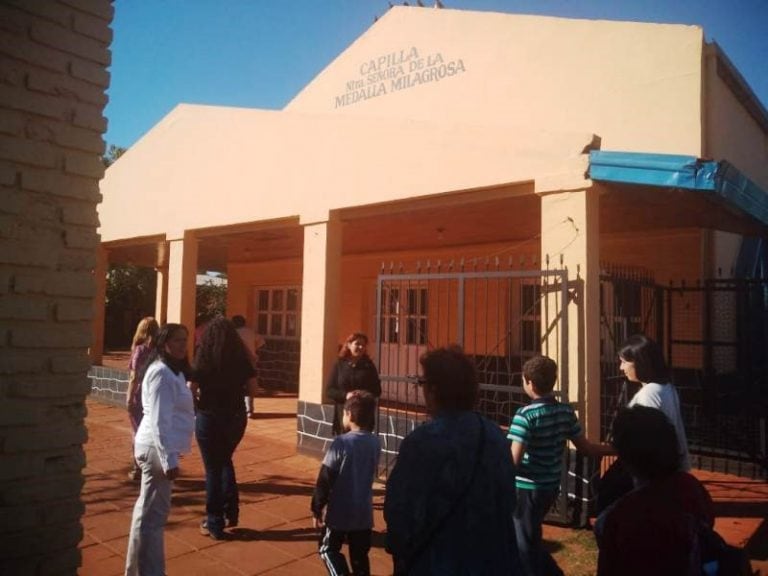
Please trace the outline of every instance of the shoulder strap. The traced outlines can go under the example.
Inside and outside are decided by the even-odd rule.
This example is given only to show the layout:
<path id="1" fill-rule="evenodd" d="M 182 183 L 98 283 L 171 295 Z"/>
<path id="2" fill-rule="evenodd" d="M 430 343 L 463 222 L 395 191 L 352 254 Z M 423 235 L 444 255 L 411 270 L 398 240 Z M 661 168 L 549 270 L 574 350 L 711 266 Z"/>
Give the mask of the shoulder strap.
<path id="1" fill-rule="evenodd" d="M 403 574 L 408 574 L 411 568 L 422 555 L 436 535 L 440 532 L 447 522 L 466 498 L 475 480 L 485 446 L 486 438 L 485 425 L 481 416 L 475 412 L 480 427 L 478 443 L 474 465 L 468 481 L 462 491 L 452 503 L 447 513 L 445 514 L 426 531 L 424 536 L 413 548 L 410 554 L 403 564 L 405 568 Z"/>

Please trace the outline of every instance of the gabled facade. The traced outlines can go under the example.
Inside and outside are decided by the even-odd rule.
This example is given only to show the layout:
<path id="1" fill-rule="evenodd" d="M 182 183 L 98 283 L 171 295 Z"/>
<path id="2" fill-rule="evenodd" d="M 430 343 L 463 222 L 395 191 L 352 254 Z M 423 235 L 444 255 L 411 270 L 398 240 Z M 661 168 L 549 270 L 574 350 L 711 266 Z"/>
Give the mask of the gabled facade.
<path id="1" fill-rule="evenodd" d="M 228 314 L 242 314 L 270 341 L 276 365 L 293 364 L 298 375 L 300 442 L 321 443 L 328 430 L 324 423 L 310 433 L 304 425 L 324 418 L 323 380 L 346 333 L 367 331 L 376 344 L 379 365 L 402 376 L 415 373 L 418 353 L 435 342 L 437 321 L 447 328 L 439 341 L 459 340 L 477 357 L 527 354 L 524 343 L 533 336 L 539 348 L 559 360 L 564 394 L 581 409 L 589 436 L 598 434 L 600 422 L 600 274 L 607 266 L 642 269 L 661 282 L 693 281 L 735 264 L 743 236 L 765 237 L 767 221 L 759 216 L 768 199 L 768 114 L 718 48 L 705 43 L 700 27 L 578 20 L 396 6 L 350 46 L 280 112 L 180 105 L 110 168 L 102 185 L 102 263 L 130 261 L 158 268 L 157 317 L 194 324 L 194 277 L 201 268 L 228 272 Z M 463 270 L 502 258 L 512 268 L 563 270 L 563 291 L 555 316 L 526 313 L 524 282 L 481 300 L 496 303 L 493 323 L 454 322 L 426 281 L 416 279 L 395 293 L 381 283 L 382 262 L 388 271 Z M 589 178 L 595 150 L 640 154 L 639 170 L 651 171 L 647 155 L 723 159 L 751 180 L 754 205 L 669 183 Z M 501 333 L 492 343 L 476 344 L 479 334 Z M 400 360 L 390 361 L 394 343 Z"/>

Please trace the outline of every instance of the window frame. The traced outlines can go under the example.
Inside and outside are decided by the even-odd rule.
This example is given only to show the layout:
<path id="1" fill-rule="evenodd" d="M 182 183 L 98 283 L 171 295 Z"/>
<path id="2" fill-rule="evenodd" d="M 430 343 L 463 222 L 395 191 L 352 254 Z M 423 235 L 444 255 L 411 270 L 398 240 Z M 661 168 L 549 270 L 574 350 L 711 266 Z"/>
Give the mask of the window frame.
<path id="1" fill-rule="evenodd" d="M 301 286 L 295 285 L 277 285 L 275 286 L 254 286 L 252 299 L 253 305 L 254 331 L 265 338 L 294 341 L 301 339 Z M 290 317 L 294 317 L 295 334 L 287 334 Z M 267 295 L 266 307 L 262 308 L 262 293 Z M 289 304 L 295 298 L 294 308 L 289 308 Z M 278 327 L 277 333 L 273 333 L 276 322 Z M 266 320 L 266 326 L 262 326 L 262 319 Z M 288 294 L 295 291 L 295 297 Z"/>

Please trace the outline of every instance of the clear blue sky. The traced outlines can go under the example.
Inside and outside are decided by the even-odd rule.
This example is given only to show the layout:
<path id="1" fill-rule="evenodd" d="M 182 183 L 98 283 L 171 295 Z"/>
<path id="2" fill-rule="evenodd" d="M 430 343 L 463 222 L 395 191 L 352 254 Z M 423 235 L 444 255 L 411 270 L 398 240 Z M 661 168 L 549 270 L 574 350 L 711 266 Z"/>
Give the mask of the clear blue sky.
<path id="1" fill-rule="evenodd" d="M 110 124 L 105 139 L 110 144 L 129 147 L 180 102 L 189 103 L 279 109 L 388 9 L 388 0 L 116 0 L 109 103 L 105 112 Z M 691 24 L 702 25 L 707 39 L 718 42 L 764 104 L 768 107 L 768 0 L 442 0 L 448 8 L 585 18 Z M 430 7 L 434 0 L 423 0 Z"/>

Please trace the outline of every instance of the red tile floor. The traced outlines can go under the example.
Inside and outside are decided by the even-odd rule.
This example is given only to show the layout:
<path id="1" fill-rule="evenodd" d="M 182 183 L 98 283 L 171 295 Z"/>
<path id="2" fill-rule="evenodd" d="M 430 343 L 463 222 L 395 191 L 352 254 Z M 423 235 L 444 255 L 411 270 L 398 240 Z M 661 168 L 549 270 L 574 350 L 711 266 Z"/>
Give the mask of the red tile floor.
<path id="1" fill-rule="evenodd" d="M 234 539 L 219 542 L 200 535 L 198 528 L 204 510 L 204 480 L 202 463 L 196 447 L 181 461 L 182 477 L 176 482 L 172 511 L 166 531 L 167 573 L 171 576 L 257 575 L 312 576 L 326 573 L 316 554 L 316 537 L 311 525 L 309 503 L 319 464 L 318 460 L 296 453 L 296 396 L 257 398 L 258 419 L 250 420 L 244 439 L 236 453 L 235 462 L 241 493 L 240 527 L 233 530 Z M 131 511 L 137 495 L 137 486 L 127 479 L 131 449 L 131 433 L 126 411 L 89 399 L 87 422 L 89 440 L 86 446 L 87 462 L 82 498 L 85 505 L 81 576 L 116 576 L 123 573 Z M 730 543 L 749 547 L 755 570 L 762 570 L 768 576 L 768 532 L 765 521 L 768 508 L 768 486 L 763 482 L 701 472 L 697 473 L 716 500 L 718 513 L 717 528 Z M 378 575 L 391 574 L 391 560 L 384 550 L 380 533 L 385 528 L 381 511 L 384 487 L 376 486 L 375 518 L 377 533 L 371 555 L 372 572 Z M 592 542 L 590 533 L 546 526 L 545 539 L 561 544 L 555 556 L 568 574 L 571 541 Z M 580 546 L 580 553 L 588 556 L 586 564 L 594 565 L 594 548 Z"/>

